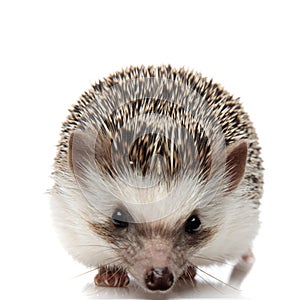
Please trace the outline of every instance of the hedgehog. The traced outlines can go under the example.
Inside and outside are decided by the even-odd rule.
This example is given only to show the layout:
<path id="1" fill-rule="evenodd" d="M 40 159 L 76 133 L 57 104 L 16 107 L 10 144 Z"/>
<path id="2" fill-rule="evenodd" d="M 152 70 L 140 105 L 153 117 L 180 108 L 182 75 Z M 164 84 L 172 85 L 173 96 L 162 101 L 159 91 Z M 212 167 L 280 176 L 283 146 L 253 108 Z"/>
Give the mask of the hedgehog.
<path id="1" fill-rule="evenodd" d="M 257 134 L 239 99 L 235 98 L 222 87 L 198 73 L 184 68 L 177 69 L 164 65 L 157 67 L 130 67 L 117 72 L 98 82 L 82 95 L 63 124 L 53 171 L 54 185 L 51 190 L 51 206 L 54 223 L 60 240 L 70 255 L 82 264 L 98 269 L 94 281 L 97 286 L 108 287 L 125 287 L 132 281 L 147 292 L 169 292 L 180 280 L 191 281 L 206 266 L 231 261 L 235 263 L 234 273 L 253 258 L 252 245 L 259 228 L 259 209 L 263 185 L 263 170 Z"/>

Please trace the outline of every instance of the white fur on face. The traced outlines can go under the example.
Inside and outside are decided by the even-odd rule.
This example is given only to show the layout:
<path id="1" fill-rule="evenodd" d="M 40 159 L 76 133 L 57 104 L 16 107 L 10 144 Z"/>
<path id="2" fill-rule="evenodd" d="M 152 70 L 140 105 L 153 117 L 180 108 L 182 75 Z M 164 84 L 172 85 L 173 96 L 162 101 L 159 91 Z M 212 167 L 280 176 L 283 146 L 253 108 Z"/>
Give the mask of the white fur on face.
<path id="1" fill-rule="evenodd" d="M 76 259 L 89 266 L 105 265 L 119 257 L 120 263 L 126 267 L 118 249 L 90 229 L 87 222 L 103 222 L 110 219 L 115 208 L 121 205 L 127 208 L 136 223 L 157 221 L 158 218 L 165 228 L 175 228 L 178 222 L 184 223 L 194 210 L 198 208 L 203 226 L 217 228 L 213 238 L 189 257 L 190 261 L 195 264 L 207 264 L 208 260 L 198 258 L 201 257 L 220 260 L 237 259 L 251 248 L 252 239 L 256 236 L 259 225 L 258 220 L 258 211 L 253 206 L 253 202 L 243 197 L 244 186 L 243 181 L 237 189 L 228 194 L 219 189 L 220 178 L 213 180 L 202 186 L 197 183 L 195 178 L 184 178 L 171 188 L 167 189 L 163 186 L 140 189 L 127 185 L 122 181 L 104 181 L 99 174 L 92 173 L 88 176 L 85 188 L 76 182 L 73 176 L 60 176 L 58 183 L 52 195 L 52 207 L 55 224 L 61 237 L 62 242 L 69 253 Z M 112 232 L 114 227 L 112 223 Z"/>

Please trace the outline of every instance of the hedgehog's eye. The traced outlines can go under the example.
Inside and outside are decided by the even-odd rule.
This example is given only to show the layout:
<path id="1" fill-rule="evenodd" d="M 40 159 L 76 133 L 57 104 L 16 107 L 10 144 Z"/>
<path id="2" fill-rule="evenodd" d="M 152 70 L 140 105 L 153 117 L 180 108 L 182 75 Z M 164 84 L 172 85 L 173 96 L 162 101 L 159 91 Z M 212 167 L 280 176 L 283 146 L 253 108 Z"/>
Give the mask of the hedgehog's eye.
<path id="1" fill-rule="evenodd" d="M 116 208 L 112 216 L 112 222 L 115 226 L 124 228 L 127 227 L 128 227 L 129 217 L 128 213 L 123 210 L 119 208 Z"/>
<path id="2" fill-rule="evenodd" d="M 191 215 L 187 220 L 185 224 L 185 230 L 187 233 L 191 233 L 191 234 L 196 232 L 200 230 L 201 226 L 201 222 L 198 216 L 196 215 Z"/>

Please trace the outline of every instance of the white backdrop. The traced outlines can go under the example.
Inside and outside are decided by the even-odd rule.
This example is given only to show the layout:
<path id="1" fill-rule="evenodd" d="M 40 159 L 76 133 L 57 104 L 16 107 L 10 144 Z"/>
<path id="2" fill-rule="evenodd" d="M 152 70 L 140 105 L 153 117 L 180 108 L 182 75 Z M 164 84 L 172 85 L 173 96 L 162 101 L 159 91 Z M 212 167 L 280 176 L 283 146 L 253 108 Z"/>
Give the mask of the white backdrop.
<path id="1" fill-rule="evenodd" d="M 115 71 L 130 65 L 171 64 L 176 67 L 184 66 L 202 73 L 220 83 L 235 96 L 239 96 L 256 127 L 260 138 L 265 170 L 265 193 L 262 201 L 261 230 L 254 247 L 257 260 L 252 271 L 242 286 L 242 295 L 254 299 L 296 298 L 299 272 L 299 183 L 299 77 L 300 61 L 299 30 L 300 26 L 298 1 L 151 1 L 2 1 L 0 5 L 0 59 L 1 189 L 1 208 L 0 212 L 1 232 L 1 291 L 5 299 L 27 298 L 36 299 L 67 299 L 83 297 L 82 291 L 87 283 L 92 281 L 94 272 L 75 279 L 69 279 L 87 270 L 68 257 L 57 240 L 49 216 L 49 200 L 45 192 L 53 185 L 50 176 L 61 124 L 67 115 L 67 110 L 91 84 Z M 201 291 L 197 291 L 193 297 L 201 297 Z M 216 292 L 215 297 L 224 296 Z"/>

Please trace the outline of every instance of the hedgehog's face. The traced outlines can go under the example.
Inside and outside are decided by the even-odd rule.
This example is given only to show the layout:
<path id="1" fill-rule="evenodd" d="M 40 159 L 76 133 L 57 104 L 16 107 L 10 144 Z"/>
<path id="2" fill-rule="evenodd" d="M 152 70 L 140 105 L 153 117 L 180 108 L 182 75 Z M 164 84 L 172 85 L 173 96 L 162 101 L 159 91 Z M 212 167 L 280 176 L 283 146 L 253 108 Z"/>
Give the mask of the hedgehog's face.
<path id="1" fill-rule="evenodd" d="M 113 243 L 112 248 L 118 249 L 117 253 L 121 263 L 144 289 L 152 291 L 167 291 L 174 285 L 178 278 L 186 273 L 186 277 L 192 277 L 187 268 L 193 264 L 189 260 L 191 254 L 204 245 L 211 239 L 214 233 L 214 228 L 206 228 L 202 225 L 199 212 L 194 210 L 188 218 L 180 218 L 176 223 L 174 218 L 168 217 L 162 220 L 146 223 L 136 223 L 130 222 L 133 218 L 126 209 L 119 207 L 114 210 L 110 221 L 100 227 L 98 226 L 92 228 L 102 236 L 103 231 L 110 231 L 114 239 L 107 242 Z"/>
<path id="2" fill-rule="evenodd" d="M 165 194 L 167 188 L 161 187 L 154 190 L 131 191 L 124 186 L 123 201 L 113 201 L 110 213 L 101 221 L 89 222 L 89 228 L 104 247 L 111 249 L 106 261 L 103 257 L 103 252 L 99 251 L 97 256 L 98 262 L 93 256 L 93 264 L 99 264 L 112 263 L 127 270 L 141 287 L 149 291 L 157 291 L 164 292 L 170 290 L 182 277 L 186 281 L 193 281 L 192 266 L 201 266 L 218 261 L 235 258 L 243 254 L 250 246 L 250 242 L 256 233 L 257 223 L 256 209 L 249 210 L 249 202 L 239 208 L 241 199 L 237 200 L 229 195 L 222 198 L 216 199 L 214 203 L 206 202 L 202 196 L 206 191 L 200 189 L 191 178 L 172 187 L 172 193 Z M 144 196 L 144 204 L 139 204 L 140 196 Z M 155 219 L 155 215 L 163 214 L 160 219 Z M 154 200 L 153 205 L 149 205 L 150 198 Z M 160 199 L 165 199 L 158 205 Z M 128 204 L 129 197 L 132 205 Z"/>
<path id="3" fill-rule="evenodd" d="M 224 174 L 209 178 L 202 184 L 197 176 L 182 176 L 173 181 L 154 185 L 146 177 L 138 178 L 133 172 L 125 182 L 124 177 L 104 176 L 92 172 L 92 166 L 86 167 L 85 155 L 90 150 L 84 147 L 85 142 L 79 139 L 78 148 L 70 152 L 70 169 L 75 175 L 77 188 L 72 186 L 62 194 L 64 198 L 69 193 L 67 200 L 59 202 L 62 218 L 67 215 L 70 221 L 65 230 L 65 243 L 73 256 L 88 265 L 115 265 L 126 269 L 134 277 L 141 287 L 149 291 L 168 291 L 182 275 L 191 280 L 190 267 L 207 264 L 217 260 L 235 258 L 247 251 L 251 241 L 257 231 L 257 211 L 249 209 L 251 202 L 241 204 L 240 193 L 238 186 L 244 174 L 247 152 L 247 144 L 242 142 L 228 148 L 225 171 L 227 175 L 224 182 Z M 109 160 L 102 158 L 102 173 L 107 169 Z M 76 169 L 76 161 L 80 162 L 80 168 Z M 240 235 L 244 235 L 243 242 L 239 241 Z M 101 156 L 106 155 L 103 150 Z M 77 200 L 72 202 L 72 197 Z"/>
<path id="4" fill-rule="evenodd" d="M 98 222 L 89 222 L 89 228 L 98 236 L 99 240 L 112 250 L 109 260 L 116 261 L 116 265 L 121 266 L 129 272 L 144 289 L 152 291 L 166 291 L 170 289 L 181 276 L 186 276 L 188 281 L 193 279 L 188 268 L 193 265 L 198 257 L 191 257 L 208 244 L 215 234 L 217 230 L 217 226 L 210 226 L 207 216 L 203 215 L 199 209 L 191 209 L 188 205 L 194 206 L 194 203 L 184 203 L 185 201 L 179 198 L 183 195 L 178 191 L 178 196 L 174 195 L 164 199 L 166 203 L 170 200 L 173 204 L 173 208 L 164 203 L 151 205 L 125 205 L 115 203 L 115 208 L 111 211 L 111 215 L 106 217 L 104 221 Z M 165 216 L 156 221 L 155 217 L 155 213 L 160 207 L 160 213 L 164 212 Z M 103 257 L 99 251 L 99 264 L 102 264 Z M 158 195 L 162 193 L 162 189 L 158 189 L 155 199 L 158 199 Z M 181 209 L 177 208 L 173 209 L 177 205 L 184 205 Z M 127 194 L 134 198 L 135 194 L 132 192 Z M 147 191 L 143 191 L 145 198 L 147 198 Z"/>

